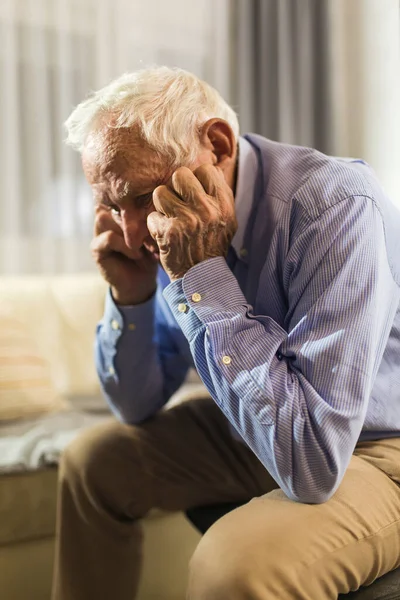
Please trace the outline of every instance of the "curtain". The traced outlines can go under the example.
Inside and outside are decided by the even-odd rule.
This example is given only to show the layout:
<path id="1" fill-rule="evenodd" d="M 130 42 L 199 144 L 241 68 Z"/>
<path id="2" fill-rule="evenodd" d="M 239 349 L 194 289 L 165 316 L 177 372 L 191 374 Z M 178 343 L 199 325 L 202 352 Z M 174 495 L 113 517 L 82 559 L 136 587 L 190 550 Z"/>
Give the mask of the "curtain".
<path id="1" fill-rule="evenodd" d="M 400 205 L 400 4 L 399 0 L 233 0 L 232 27 L 233 35 L 230 92 L 232 101 L 239 115 L 243 131 L 253 131 L 279 141 L 315 147 L 324 152 L 335 155 L 363 157 L 373 166 L 391 197 Z"/>
<path id="2" fill-rule="evenodd" d="M 217 22 L 209 16 L 214 13 L 223 25 L 227 21 L 227 0 L 221 0 L 215 12 L 212 0 L 196 0 L 195 4 L 182 0 L 57 0 L 0 0 L 0 172 L 1 189 L 0 208 L 0 273 L 53 273 L 82 271 L 93 268 L 89 247 L 92 229 L 93 212 L 91 194 L 82 174 L 79 155 L 64 145 L 63 123 L 73 108 L 92 90 L 97 89 L 122 73 L 151 64 L 177 65 L 190 70 L 215 85 L 224 86 L 224 50 L 223 46 L 224 26 L 218 28 L 223 34 L 216 36 Z"/>

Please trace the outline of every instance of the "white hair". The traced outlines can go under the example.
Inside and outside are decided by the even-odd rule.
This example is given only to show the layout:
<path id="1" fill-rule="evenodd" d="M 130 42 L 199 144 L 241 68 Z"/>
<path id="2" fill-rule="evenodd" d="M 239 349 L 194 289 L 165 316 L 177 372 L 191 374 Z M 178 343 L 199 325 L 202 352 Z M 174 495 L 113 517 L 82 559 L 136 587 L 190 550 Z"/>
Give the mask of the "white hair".
<path id="1" fill-rule="evenodd" d="M 215 89 L 189 72 L 178 68 L 154 67 L 123 75 L 105 87 L 94 93 L 75 108 L 65 124 L 68 133 L 67 143 L 82 153 L 88 135 L 106 124 L 110 127 L 125 128 L 136 126 L 145 142 L 168 158 L 175 164 L 188 164 L 195 160 L 200 146 L 199 134 L 201 126 L 209 119 L 215 117 L 223 119 L 228 122 L 236 138 L 239 134 L 239 126 L 236 114 Z"/>

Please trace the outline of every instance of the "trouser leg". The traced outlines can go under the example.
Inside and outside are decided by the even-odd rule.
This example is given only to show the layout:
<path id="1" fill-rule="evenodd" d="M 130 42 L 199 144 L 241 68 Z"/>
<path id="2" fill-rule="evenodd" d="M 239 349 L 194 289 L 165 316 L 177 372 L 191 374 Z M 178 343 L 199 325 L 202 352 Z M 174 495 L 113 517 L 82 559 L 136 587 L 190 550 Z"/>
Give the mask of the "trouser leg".
<path id="1" fill-rule="evenodd" d="M 200 542 L 191 561 L 188 596 L 190 600 L 301 600 L 335 600 L 339 593 L 347 593 L 367 584 L 400 565 L 400 438 L 363 443 L 358 445 L 341 485 L 329 501 L 318 505 L 307 505 L 291 501 L 278 489 L 252 501 L 222 518 L 207 532 Z"/>
<path id="2" fill-rule="evenodd" d="M 122 425 L 114 420 L 85 432 L 65 451 L 60 465 L 57 533 L 53 595 L 53 600 L 132 600 L 137 590 L 140 575 L 141 557 L 141 531 L 140 520 L 150 509 L 183 510 L 196 505 L 233 501 L 244 502 L 273 488 L 276 484 L 252 452 L 243 444 L 233 439 L 223 415 L 211 399 L 202 399 L 181 404 L 169 410 L 160 412 L 152 419 L 139 426 Z"/>

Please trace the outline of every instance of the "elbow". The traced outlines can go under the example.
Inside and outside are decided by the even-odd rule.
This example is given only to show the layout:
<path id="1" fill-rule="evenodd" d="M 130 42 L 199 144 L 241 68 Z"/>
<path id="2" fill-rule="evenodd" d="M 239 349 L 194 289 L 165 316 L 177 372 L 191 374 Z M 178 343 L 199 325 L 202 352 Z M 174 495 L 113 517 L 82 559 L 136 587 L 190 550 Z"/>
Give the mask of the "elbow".
<path id="1" fill-rule="evenodd" d="M 122 393 L 120 389 L 114 389 L 114 386 L 102 384 L 102 393 L 111 412 L 120 423 L 127 425 L 138 425 L 145 420 L 143 416 L 129 397 Z"/>
<path id="2" fill-rule="evenodd" d="M 299 461 L 291 465 L 291 470 L 286 473 L 286 480 L 281 480 L 285 485 L 281 486 L 290 499 L 296 502 L 307 504 L 322 504 L 330 500 L 340 486 L 350 461 L 351 455 L 346 453 L 324 452 L 318 451 L 319 460 L 317 462 L 313 452 L 313 460 L 308 460 L 304 454 Z"/>
<path id="3" fill-rule="evenodd" d="M 290 499 L 296 502 L 306 504 L 322 504 L 328 501 L 332 497 L 336 490 L 334 487 L 330 489 L 326 490 L 315 489 L 305 490 L 298 493 L 291 492 L 287 494 Z"/>
<path id="4" fill-rule="evenodd" d="M 139 410 L 142 407 L 132 406 L 130 402 L 125 402 L 121 401 L 117 402 L 114 400 L 108 399 L 108 403 L 111 410 L 113 414 L 119 422 L 125 425 L 134 426 L 139 426 L 149 418 L 153 415 L 147 410 Z"/>
<path id="5" fill-rule="evenodd" d="M 121 424 L 134 426 L 139 425 L 141 421 L 138 415 L 134 413 L 125 406 L 122 402 L 117 402 L 112 398 L 109 395 L 105 394 L 105 397 L 110 410 L 114 416 Z"/>
<path id="6" fill-rule="evenodd" d="M 139 415 L 131 414 L 128 412 L 117 410 L 112 406 L 112 411 L 114 415 L 121 424 L 131 426 L 137 426 L 141 424 L 145 419 L 141 419 Z"/>
<path id="7" fill-rule="evenodd" d="M 339 486 L 342 478 L 339 474 L 332 475 L 329 478 L 317 477 L 307 483 L 307 485 L 303 479 L 295 485 L 288 486 L 289 489 L 284 490 L 288 497 L 293 501 L 305 504 L 322 504 L 331 499 Z"/>

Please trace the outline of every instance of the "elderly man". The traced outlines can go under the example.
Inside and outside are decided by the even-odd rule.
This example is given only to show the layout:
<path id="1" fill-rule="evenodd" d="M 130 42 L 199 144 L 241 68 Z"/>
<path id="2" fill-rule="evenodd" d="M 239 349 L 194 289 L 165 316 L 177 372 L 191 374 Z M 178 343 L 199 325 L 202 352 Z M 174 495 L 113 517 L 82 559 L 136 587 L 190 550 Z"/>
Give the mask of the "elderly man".
<path id="1" fill-rule="evenodd" d="M 60 468 L 60 496 L 54 594 L 56 600 L 133 600 L 137 589 L 141 563 L 141 530 L 139 521 L 151 508 L 174 510 L 229 501 L 243 502 L 243 506 L 224 517 L 203 537 L 190 564 L 188 599 L 193 600 L 327 600 L 369 583 L 400 564 L 400 218 L 365 162 L 334 159 L 311 149 L 277 143 L 256 135 L 239 137 L 236 115 L 213 88 L 180 69 L 154 68 L 123 76 L 79 105 L 68 120 L 69 142 L 82 153 L 83 170 L 93 190 L 96 212 L 93 254 L 110 288 L 103 319 L 97 330 L 96 363 L 103 390 L 117 419 L 87 432 L 66 450 Z M 193 364 L 211 396 L 160 411 Z"/>

